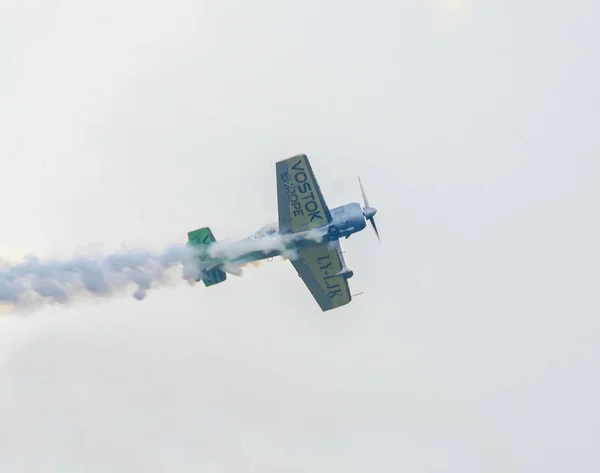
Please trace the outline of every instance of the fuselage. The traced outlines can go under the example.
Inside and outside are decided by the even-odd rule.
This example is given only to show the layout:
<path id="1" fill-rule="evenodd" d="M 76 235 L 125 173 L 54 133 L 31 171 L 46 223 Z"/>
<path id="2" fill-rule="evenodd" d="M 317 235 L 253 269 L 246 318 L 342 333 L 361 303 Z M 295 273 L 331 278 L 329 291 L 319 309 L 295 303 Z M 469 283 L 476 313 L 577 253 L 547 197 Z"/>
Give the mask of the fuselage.
<path id="1" fill-rule="evenodd" d="M 332 220 L 329 224 L 304 232 L 285 235 L 290 237 L 290 242 L 285 245 L 286 250 L 291 250 L 318 245 L 344 237 L 348 238 L 353 234 L 363 230 L 366 226 L 366 222 L 361 205 L 357 203 L 350 203 L 331 210 Z M 266 252 L 261 250 L 254 250 L 243 253 L 232 262 L 240 264 L 271 258 L 282 254 L 282 250 L 274 250 Z M 277 223 L 271 223 L 262 227 L 251 235 L 243 239 L 242 242 L 259 242 L 263 239 L 276 237 L 279 233 Z"/>

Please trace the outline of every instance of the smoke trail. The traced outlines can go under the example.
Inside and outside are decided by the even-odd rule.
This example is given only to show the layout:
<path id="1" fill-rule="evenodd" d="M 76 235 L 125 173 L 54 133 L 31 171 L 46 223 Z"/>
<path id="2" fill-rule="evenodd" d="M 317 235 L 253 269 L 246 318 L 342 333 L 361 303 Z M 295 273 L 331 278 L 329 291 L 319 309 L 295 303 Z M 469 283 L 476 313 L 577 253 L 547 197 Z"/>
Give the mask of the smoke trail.
<path id="1" fill-rule="evenodd" d="M 85 293 L 100 296 L 107 296 L 123 290 L 132 285 L 137 286 L 133 296 L 140 300 L 144 298 L 148 289 L 166 282 L 168 270 L 174 266 L 194 264 L 194 250 L 186 245 L 173 245 L 157 254 L 146 251 L 135 250 L 123 251 L 98 258 L 84 257 L 76 257 L 69 260 L 50 260 L 44 261 L 36 257 L 28 257 L 23 262 L 14 265 L 0 264 L 0 304 L 7 304 L 15 306 L 33 306 L 44 302 L 55 303 L 66 303 L 74 297 Z"/>
<path id="2" fill-rule="evenodd" d="M 105 297 L 121 292 L 130 287 L 135 287 L 132 296 L 138 300 L 143 300 L 149 290 L 172 282 L 172 271 L 178 267 L 181 271 L 181 279 L 193 283 L 203 266 L 198 257 L 202 250 L 183 244 L 169 246 L 159 253 L 141 250 L 125 250 L 102 257 L 89 257 L 81 256 L 66 260 L 42 260 L 38 257 L 30 256 L 20 263 L 11 265 L 0 261 L 0 306 L 29 307 L 47 303 L 67 303 L 77 296 L 88 294 Z M 276 235 L 263 238 L 259 240 L 223 241 L 216 242 L 207 249 L 210 257 L 225 260 L 232 272 L 241 274 L 241 270 L 235 261 L 240 255 L 255 251 L 268 252 L 278 250 L 285 258 L 293 259 L 297 256 L 294 251 L 286 250 L 285 246 L 292 237 Z M 312 239 L 320 239 L 321 235 L 313 232 L 306 236 Z"/>

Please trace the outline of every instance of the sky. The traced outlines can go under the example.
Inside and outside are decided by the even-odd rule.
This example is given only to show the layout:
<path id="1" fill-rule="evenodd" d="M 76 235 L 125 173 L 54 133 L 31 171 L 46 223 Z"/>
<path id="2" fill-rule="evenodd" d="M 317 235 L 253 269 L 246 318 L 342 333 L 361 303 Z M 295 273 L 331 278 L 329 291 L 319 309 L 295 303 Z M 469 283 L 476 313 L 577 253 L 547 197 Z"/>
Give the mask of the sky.
<path id="1" fill-rule="evenodd" d="M 597 59 L 599 4 L 591 0 L 482 2 L 474 0 L 384 1 L 174 1 L 107 0 L 103 2 L 4 0 L 0 1 L 0 200 L 2 204 L 0 258 L 12 262 L 30 254 L 48 258 L 114 251 L 125 245 L 157 250 L 186 240 L 187 231 L 209 225 L 218 239 L 243 237 L 277 218 L 274 162 L 302 152 L 308 156 L 330 207 L 361 200 L 358 175 L 377 214 L 381 245 L 370 228 L 342 242 L 347 264 L 354 272 L 350 289 L 365 293 L 343 308 L 323 314 L 289 263 L 276 258 L 212 288 L 175 281 L 137 302 L 128 291 L 110 298 L 82 298 L 67 306 L 48 306 L 27 314 L 4 310 L 0 317 L 0 472 L 49 472 L 462 472 L 598 472 L 600 332 L 598 290 L 600 258 L 599 172 L 600 72 Z"/>

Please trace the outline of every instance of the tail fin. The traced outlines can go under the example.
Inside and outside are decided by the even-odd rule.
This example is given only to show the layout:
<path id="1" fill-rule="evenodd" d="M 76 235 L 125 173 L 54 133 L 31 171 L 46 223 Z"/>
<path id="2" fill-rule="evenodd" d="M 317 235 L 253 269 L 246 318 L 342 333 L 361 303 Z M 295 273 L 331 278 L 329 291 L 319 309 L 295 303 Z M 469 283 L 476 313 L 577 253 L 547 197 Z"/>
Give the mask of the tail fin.
<path id="1" fill-rule="evenodd" d="M 188 232 L 188 240 L 190 245 L 195 246 L 208 246 L 216 241 L 216 239 L 209 227 L 206 227 Z M 213 268 L 209 270 L 205 270 L 197 277 L 196 281 L 202 280 L 206 287 L 226 281 L 226 273 L 217 268 Z"/>

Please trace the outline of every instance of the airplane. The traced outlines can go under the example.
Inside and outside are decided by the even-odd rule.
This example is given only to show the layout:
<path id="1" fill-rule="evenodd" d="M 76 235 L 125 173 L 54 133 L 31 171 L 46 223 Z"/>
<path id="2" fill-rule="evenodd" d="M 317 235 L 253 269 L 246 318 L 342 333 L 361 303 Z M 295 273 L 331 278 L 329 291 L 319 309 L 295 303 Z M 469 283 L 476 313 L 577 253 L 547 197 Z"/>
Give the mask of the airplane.
<path id="1" fill-rule="evenodd" d="M 188 232 L 188 244 L 201 252 L 197 255 L 198 265 L 195 282 L 202 280 L 206 287 L 225 282 L 227 273 L 240 275 L 239 265 L 280 256 L 289 259 L 322 311 L 327 311 L 349 304 L 352 298 L 347 280 L 355 274 L 346 265 L 340 243 L 340 238 L 347 238 L 365 228 L 368 219 L 380 242 L 379 234 L 374 218 L 378 210 L 370 205 L 359 177 L 364 206 L 355 202 L 329 209 L 321 191 L 307 155 L 299 154 L 276 163 L 278 222 L 266 225 L 240 242 L 255 242 L 255 248 L 250 249 L 240 244 L 241 252 L 233 256 L 210 256 L 209 247 L 217 242 L 209 226 Z M 265 249 L 261 249 L 261 242 L 272 241 L 276 237 L 285 242 L 285 246 L 277 248 L 267 245 L 262 245 Z"/>

